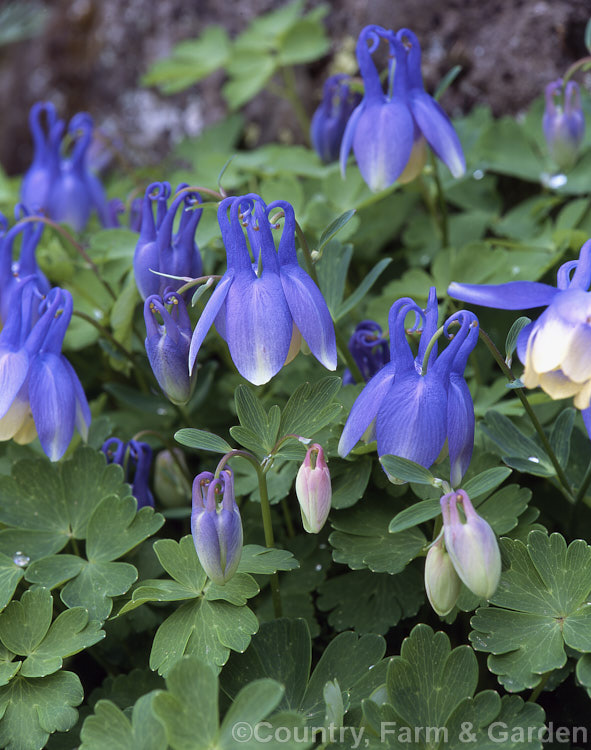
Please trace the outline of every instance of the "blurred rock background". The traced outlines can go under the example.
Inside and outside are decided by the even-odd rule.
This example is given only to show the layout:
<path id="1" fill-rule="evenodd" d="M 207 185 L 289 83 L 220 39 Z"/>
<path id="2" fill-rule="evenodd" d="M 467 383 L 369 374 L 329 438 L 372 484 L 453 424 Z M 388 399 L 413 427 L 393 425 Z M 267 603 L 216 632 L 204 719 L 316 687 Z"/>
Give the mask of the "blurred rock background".
<path id="1" fill-rule="evenodd" d="M 255 17 L 284 4 L 282 0 L 63 0 L 10 0 L 0 0 L 0 99 L 4 104 L 0 125 L 0 162 L 9 175 L 25 171 L 31 159 L 31 144 L 27 124 L 28 109 L 36 100 L 52 99 L 62 117 L 87 109 L 112 138 L 119 139 L 133 164 L 156 163 L 171 145 L 223 117 L 227 108 L 219 92 L 224 73 L 216 73 L 187 91 L 170 97 L 140 86 L 140 78 L 155 60 L 167 56 L 175 43 L 198 36 L 210 24 L 222 25 L 234 37 Z M 586 54 L 582 36 L 591 11 L 589 0 L 450 0 L 334 0 L 324 21 L 333 46 L 330 54 L 316 63 L 297 68 L 297 84 L 305 108 L 310 115 L 319 101 L 323 79 L 334 70 L 335 55 L 342 66 L 352 65 L 354 41 L 361 27 L 372 22 L 394 29 L 406 26 L 415 30 L 423 46 L 423 68 L 427 89 L 432 91 L 443 75 L 458 63 L 464 70 L 442 100 L 449 113 L 469 111 L 475 104 L 488 103 L 496 115 L 519 113 L 574 61 Z M 278 139 L 295 142 L 304 140 L 287 105 L 264 92 L 246 107 L 246 120 L 252 123 L 249 146 Z M 20 27 L 5 23 L 7 18 L 20 18 Z M 317 6 L 320 0 L 308 0 L 306 10 Z"/>

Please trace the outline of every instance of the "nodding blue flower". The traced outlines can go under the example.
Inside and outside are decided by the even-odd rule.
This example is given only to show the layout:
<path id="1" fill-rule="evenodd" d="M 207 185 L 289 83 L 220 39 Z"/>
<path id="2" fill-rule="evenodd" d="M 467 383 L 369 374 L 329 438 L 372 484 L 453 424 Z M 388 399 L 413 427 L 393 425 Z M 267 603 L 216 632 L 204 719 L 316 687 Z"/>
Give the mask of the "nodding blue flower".
<path id="1" fill-rule="evenodd" d="M 137 287 L 143 299 L 155 294 L 163 295 L 168 288 L 176 292 L 185 282 L 157 274 L 163 273 L 175 276 L 191 278 L 199 277 L 202 272 L 202 261 L 194 237 L 203 209 L 194 209 L 194 206 L 201 203 L 201 197 L 196 192 L 183 192 L 175 198 L 169 208 L 167 203 L 171 193 L 171 185 L 166 182 L 156 182 L 147 187 L 143 201 L 140 235 L 135 251 L 133 264 Z M 173 234 L 175 218 L 180 206 L 182 211 L 177 232 Z M 188 186 L 183 182 L 176 188 L 176 194 Z M 156 203 L 156 217 L 154 218 L 153 203 Z"/>
<path id="2" fill-rule="evenodd" d="M 227 269 L 207 304 L 193 334 L 189 356 L 189 367 L 192 372 L 198 352 L 209 329 L 214 322 L 218 331 L 227 342 L 232 359 L 241 375 L 255 385 L 266 383 L 299 351 L 301 336 L 306 341 L 313 355 L 328 369 L 336 370 L 337 358 L 334 328 L 328 307 L 319 289 L 310 277 L 298 264 L 295 242 L 295 216 L 292 206 L 284 201 L 276 201 L 267 206 L 258 195 L 250 195 L 224 199 L 218 208 L 218 219 L 227 255 Z M 285 221 L 277 252 L 275 248 L 269 218 L 275 211 L 284 211 Z M 251 260 L 242 225 L 247 227 L 253 256 Z"/>
<path id="3" fill-rule="evenodd" d="M 54 220 L 68 223 L 79 232 L 86 227 L 92 211 L 96 211 L 103 226 L 107 227 L 114 226 L 102 184 L 89 168 L 87 162 L 94 126 L 91 116 L 84 112 L 75 114 L 68 126 L 68 132 L 75 140 L 71 156 L 63 157 L 61 150 L 65 127 L 64 121 L 57 119 L 55 109 L 51 103 L 36 103 L 31 110 L 30 122 L 35 148 L 33 163 L 25 176 L 21 189 L 21 201 L 30 211 L 44 213 Z M 48 131 L 44 132 L 40 118 L 45 111 Z"/>
<path id="4" fill-rule="evenodd" d="M 472 313 L 461 311 L 448 318 L 441 330 L 437 331 L 437 299 L 435 289 L 431 288 L 427 308 L 423 311 L 411 298 L 402 298 L 392 305 L 389 315 L 390 345 L 391 360 L 367 384 L 353 406 L 339 442 L 339 454 L 345 458 L 364 434 L 376 435 L 378 456 L 390 454 L 409 459 L 429 468 L 438 457 L 447 439 L 451 466 L 451 485 L 459 483 L 469 464 L 473 448 L 474 414 L 472 400 L 463 374 L 468 356 L 476 344 L 478 336 L 478 321 Z M 413 355 L 406 336 L 405 321 L 409 313 L 414 313 L 415 321 L 410 331 L 421 333 L 417 356 Z M 441 333 L 451 341 L 438 356 L 436 337 Z"/>
<path id="5" fill-rule="evenodd" d="M 149 487 L 149 478 L 152 460 L 152 450 L 148 443 L 131 439 L 127 444 L 119 438 L 113 437 L 105 441 L 101 449 L 109 463 L 114 463 L 119 465 L 123 468 L 125 481 L 131 485 L 132 493 L 136 499 L 138 509 L 147 506 L 154 507 L 154 499 Z"/>
<path id="6" fill-rule="evenodd" d="M 158 383 L 171 402 L 184 405 L 189 399 L 195 382 L 196 371 L 190 377 L 188 367 L 189 351 L 192 333 L 191 324 L 184 300 L 175 292 L 169 292 L 162 297 L 153 294 L 147 298 L 144 305 L 144 316 L 147 334 L 145 345 L 149 361 Z M 157 320 L 158 315 L 162 323 Z"/>
<path id="7" fill-rule="evenodd" d="M 0 336 L 0 440 L 13 438 L 18 442 L 30 442 L 38 435 L 44 452 L 53 461 L 58 460 L 65 452 L 72 438 L 75 426 L 86 441 L 91 418 L 89 407 L 81 384 L 73 368 L 61 352 L 62 343 L 72 315 L 72 297 L 68 291 L 54 287 L 39 303 L 40 294 L 35 286 L 35 279 L 30 277 L 20 284 L 11 298 L 11 307 Z"/>
<path id="8" fill-rule="evenodd" d="M 406 182 L 415 178 L 423 168 L 426 158 L 426 141 L 457 178 L 465 172 L 465 162 L 460 142 L 449 119 L 441 107 L 424 89 L 421 71 L 421 49 L 416 35 L 408 29 L 402 29 L 396 34 L 376 25 L 369 25 L 361 31 L 357 44 L 356 53 L 365 88 L 363 100 L 350 117 L 343 137 L 340 156 L 341 170 L 344 176 L 348 156 L 352 146 L 363 179 L 373 191 L 382 190 L 397 181 Z M 371 55 L 378 47 L 382 39 L 387 41 L 396 67 L 390 66 L 388 93 L 384 93 L 378 72 Z"/>
<path id="9" fill-rule="evenodd" d="M 59 149 L 63 132 L 63 122 L 58 121 L 54 105 L 49 102 L 38 102 L 32 106 L 29 115 L 29 125 L 33 139 L 34 151 L 32 164 L 24 176 L 20 193 L 21 202 L 32 212 L 46 212 L 48 197 L 52 185 L 59 170 Z M 41 122 L 45 114 L 46 130 Z"/>
<path id="10" fill-rule="evenodd" d="M 376 321 L 366 320 L 358 324 L 348 343 L 348 347 L 366 383 L 391 360 L 387 339 L 383 337 L 382 329 Z M 355 382 L 349 370 L 346 369 L 343 378 L 343 385 L 351 384 Z"/>
<path id="11" fill-rule="evenodd" d="M 517 339 L 517 353 L 525 368 L 522 379 L 527 388 L 539 386 L 554 400 L 574 396 L 574 406 L 582 411 L 583 420 L 591 437 L 591 294 L 588 290 L 591 283 L 591 239 L 581 247 L 579 259 L 561 264 L 557 274 L 557 287 L 538 282 L 518 281 L 497 285 L 476 285 L 452 283 L 448 289 L 448 295 L 462 301 L 493 308 L 513 310 L 547 307 L 540 317 L 523 328 Z"/>
<path id="12" fill-rule="evenodd" d="M 36 224 L 32 222 L 18 223 L 8 231 L 5 217 L 0 214 L 0 227 L 2 231 L 0 235 L 0 324 L 7 319 L 11 305 L 11 296 L 15 288 L 21 283 L 24 278 L 35 277 L 36 285 L 41 295 L 46 295 L 50 289 L 50 283 L 38 266 L 36 260 L 36 250 L 43 231 L 44 225 L 40 222 Z M 30 215 L 24 204 L 17 204 L 15 211 L 16 218 L 26 218 Z M 13 260 L 13 250 L 15 239 L 22 233 L 21 247 L 18 260 Z"/>
<path id="13" fill-rule="evenodd" d="M 576 161 L 585 131 L 585 120 L 581 104 L 580 89 L 576 82 L 570 81 L 564 86 L 561 78 L 547 85 L 545 95 L 545 109 L 542 125 L 550 156 L 558 167 L 565 170 L 571 167 Z"/>
<path id="14" fill-rule="evenodd" d="M 501 555 L 495 534 L 488 522 L 476 513 L 468 496 L 464 489 L 445 494 L 440 500 L 442 511 L 445 546 L 456 572 L 465 585 L 476 595 L 485 599 L 490 599 L 498 587 L 501 574 Z M 465 522 L 461 519 L 457 505 L 461 504 L 465 517 Z"/>
<path id="15" fill-rule="evenodd" d="M 242 554 L 243 538 L 242 524 L 239 510 L 235 500 L 232 470 L 225 468 L 217 480 L 211 472 L 203 472 L 195 477 L 193 484 L 192 501 L 191 530 L 196 551 L 203 569 L 214 583 L 222 586 L 229 581 L 236 572 Z"/>
<path id="16" fill-rule="evenodd" d="M 352 79 L 346 74 L 338 74 L 328 78 L 324 84 L 322 101 L 312 117 L 310 132 L 310 136 L 313 147 L 323 162 L 328 163 L 338 161 L 342 138 L 348 119 L 361 100 L 361 95 L 351 91 L 349 84 Z"/>

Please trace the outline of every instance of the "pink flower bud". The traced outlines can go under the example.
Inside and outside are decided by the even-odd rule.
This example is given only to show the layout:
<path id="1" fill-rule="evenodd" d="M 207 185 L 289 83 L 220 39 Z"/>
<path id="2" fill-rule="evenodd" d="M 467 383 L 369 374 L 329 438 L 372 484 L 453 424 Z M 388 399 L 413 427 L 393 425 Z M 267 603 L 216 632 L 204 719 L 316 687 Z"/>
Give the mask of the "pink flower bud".
<path id="1" fill-rule="evenodd" d="M 330 473 L 325 460 L 323 448 L 318 444 L 313 444 L 308 450 L 305 458 L 298 472 L 295 485 L 296 493 L 301 508 L 302 522 L 305 530 L 309 533 L 318 533 L 325 523 L 330 510 L 332 493 Z M 314 453 L 316 462 L 313 467 L 311 458 Z"/>
<path id="2" fill-rule="evenodd" d="M 431 546 L 428 552 L 425 563 L 425 587 L 430 604 L 438 615 L 445 616 L 452 610 L 455 605 L 461 590 L 461 581 L 457 574 L 452 561 L 446 549 L 442 539 Z"/>
<path id="3" fill-rule="evenodd" d="M 464 489 L 445 494 L 440 500 L 443 514 L 445 544 L 456 571 L 463 582 L 474 594 L 485 599 L 490 599 L 497 588 L 501 573 L 501 557 L 495 534 L 490 525 L 476 513 L 468 496 Z M 464 523 L 460 517 L 458 503 L 462 505 L 466 519 Z"/>

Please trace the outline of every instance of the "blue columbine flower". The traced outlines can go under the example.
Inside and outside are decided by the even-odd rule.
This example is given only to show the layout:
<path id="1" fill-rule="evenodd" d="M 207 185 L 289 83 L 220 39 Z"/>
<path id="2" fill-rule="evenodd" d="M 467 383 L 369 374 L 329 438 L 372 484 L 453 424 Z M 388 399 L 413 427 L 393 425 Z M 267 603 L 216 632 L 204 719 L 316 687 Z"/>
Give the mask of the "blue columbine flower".
<path id="1" fill-rule="evenodd" d="M 547 307 L 538 319 L 530 323 L 521 330 L 517 342 L 517 353 L 525 368 L 522 379 L 527 388 L 539 386 L 554 399 L 574 397 L 574 406 L 581 410 L 588 431 L 591 436 L 591 292 L 587 291 L 591 283 L 591 239 L 581 247 L 579 259 L 561 264 L 557 276 L 557 287 L 538 282 L 518 281 L 497 285 L 476 285 L 452 283 L 447 291 L 450 296 L 465 302 L 501 309 L 516 310 L 540 307 Z"/>
<path id="2" fill-rule="evenodd" d="M 313 355 L 328 369 L 335 370 L 337 362 L 334 328 L 327 305 L 318 287 L 298 263 L 295 245 L 295 216 L 291 204 L 278 200 L 267 207 L 258 194 L 224 199 L 218 210 L 218 219 L 227 255 L 227 269 L 206 306 L 193 334 L 189 356 L 189 366 L 192 371 L 199 350 L 207 332 L 214 322 L 220 334 L 227 341 L 231 356 L 239 372 L 254 385 L 267 383 L 299 349 L 300 335 L 306 341 Z M 277 253 L 268 216 L 279 210 L 284 212 L 285 222 Z M 253 257 L 251 258 L 241 223 L 247 226 Z"/>
<path id="3" fill-rule="evenodd" d="M 389 325 L 391 344 L 391 360 L 367 384 L 353 406 L 339 442 L 339 454 L 345 457 L 364 434 L 376 435 L 378 455 L 391 454 L 406 458 L 429 468 L 433 464 L 448 440 L 452 485 L 458 485 L 468 466 L 473 448 L 474 414 L 471 397 L 463 376 L 467 358 L 478 338 L 478 322 L 473 314 L 463 311 L 449 317 L 440 331 L 451 341 L 438 357 L 435 339 L 437 329 L 437 301 L 435 289 L 431 288 L 425 311 L 409 298 L 402 298 L 392 305 L 389 315 Z M 421 331 L 418 353 L 415 358 L 406 337 L 405 321 L 410 312 L 416 316 L 411 331 Z M 459 325 L 459 330 L 451 329 L 452 324 Z"/>
<path id="4" fill-rule="evenodd" d="M 81 384 L 73 368 L 61 352 L 62 343 L 72 315 L 72 297 L 68 291 L 54 287 L 40 302 L 34 278 L 22 280 L 11 299 L 11 310 L 0 333 L 0 440 L 12 438 L 22 443 L 31 442 L 37 434 L 44 452 L 53 461 L 57 461 L 65 452 L 76 428 L 86 440 L 91 418 L 89 407 Z"/>
<path id="5" fill-rule="evenodd" d="M 32 106 L 29 116 L 29 124 L 33 139 L 34 151 L 32 164 L 24 176 L 20 193 L 21 201 L 33 212 L 46 211 L 49 192 L 59 170 L 59 148 L 63 132 L 64 123 L 58 121 L 54 105 L 49 102 L 37 102 Z M 41 119 L 45 114 L 46 130 Z"/>
<path id="6" fill-rule="evenodd" d="M 323 162 L 328 163 L 338 161 L 344 131 L 348 120 L 353 111 L 360 102 L 361 96 L 350 89 L 350 76 L 343 74 L 338 74 L 328 78 L 324 84 L 322 101 L 311 119 L 310 136 L 313 147 Z"/>
<path id="7" fill-rule="evenodd" d="M 191 530 L 197 554 L 204 570 L 214 583 L 222 585 L 229 581 L 236 571 L 242 554 L 243 538 L 242 524 L 239 510 L 235 501 L 233 475 L 230 469 L 225 468 L 217 480 L 211 472 L 203 472 L 195 477 L 193 484 L 192 501 Z"/>
<path id="8" fill-rule="evenodd" d="M 202 263 L 198 248 L 194 240 L 195 232 L 202 214 L 202 209 L 194 209 L 194 205 L 202 203 L 199 194 L 194 192 L 184 192 L 176 196 L 169 208 L 167 202 L 171 192 L 171 185 L 166 182 L 156 182 L 147 187 L 143 202 L 140 235 L 134 255 L 134 270 L 137 287 L 143 299 L 155 294 L 164 294 L 167 289 L 175 291 L 185 282 L 157 275 L 163 273 L 178 277 L 196 278 L 202 274 Z M 177 233 L 173 234 L 174 224 L 177 212 L 182 205 L 182 212 Z M 176 194 L 188 186 L 184 183 L 177 187 Z M 154 218 L 152 203 L 156 203 L 156 217 Z"/>
<path id="9" fill-rule="evenodd" d="M 146 351 L 154 374 L 160 386 L 166 395 L 173 403 L 184 404 L 189 400 L 195 380 L 196 371 L 191 378 L 188 369 L 188 360 L 192 331 L 189 317 L 184 300 L 175 292 L 165 294 L 163 298 L 158 295 L 152 295 L 147 298 L 144 305 L 144 316 L 147 334 L 145 341 Z M 163 322 L 158 323 L 157 314 Z"/>
<path id="10" fill-rule="evenodd" d="M 581 103 L 579 84 L 573 81 L 569 81 L 564 88 L 562 78 L 547 85 L 545 95 L 545 110 L 543 118 L 543 129 L 549 152 L 552 159 L 560 169 L 568 169 L 575 163 L 585 133 L 585 121 Z M 556 102 L 557 97 L 563 97 L 563 101 Z"/>
<path id="11" fill-rule="evenodd" d="M 340 152 L 341 169 L 344 176 L 347 159 L 352 146 L 361 174 L 372 191 L 382 190 L 397 181 L 406 182 L 417 176 L 424 165 L 426 157 L 425 140 L 456 178 L 465 172 L 465 161 L 458 137 L 449 119 L 441 107 L 424 89 L 421 70 L 421 49 L 416 35 L 408 29 L 402 29 L 396 34 L 379 26 L 371 25 L 362 30 L 357 44 L 356 53 L 365 88 L 364 98 L 351 116 L 344 134 Z M 371 56 L 382 40 L 387 40 L 395 66 L 391 66 L 387 94 L 383 90 L 379 75 Z"/>
<path id="12" fill-rule="evenodd" d="M 390 356 L 388 342 L 383 336 L 382 329 L 376 321 L 366 320 L 358 324 L 348 343 L 348 347 L 365 381 L 369 381 L 376 373 L 390 361 Z M 349 370 L 346 369 L 343 378 L 343 385 L 351 384 L 355 382 Z"/>
<path id="13" fill-rule="evenodd" d="M 61 150 L 65 127 L 64 121 L 58 120 L 52 103 L 36 103 L 30 112 L 30 124 L 35 146 L 33 162 L 24 179 L 21 188 L 21 201 L 31 212 L 47 214 L 51 219 L 68 223 L 79 232 L 86 227 L 92 211 L 96 211 L 103 226 L 108 227 L 113 226 L 104 190 L 99 180 L 88 167 L 88 153 L 92 138 L 94 126 L 91 116 L 84 112 L 78 113 L 70 120 L 67 133 L 75 139 L 71 156 L 63 157 Z M 41 125 L 41 114 L 46 112 L 47 134 Z"/>
<path id="14" fill-rule="evenodd" d="M 114 463 L 119 465 L 123 468 L 125 481 L 131 485 L 132 493 L 136 499 L 138 509 L 147 506 L 154 507 L 154 499 L 149 487 L 149 478 L 152 460 L 152 449 L 146 442 L 131 440 L 127 443 L 116 437 L 112 437 L 105 441 L 101 449 L 109 463 Z"/>
<path id="15" fill-rule="evenodd" d="M 36 250 L 43 231 L 43 224 L 25 223 L 17 224 L 7 231 L 7 222 L 4 216 L 0 214 L 0 287 L 0 323 L 7 319 L 11 306 L 11 295 L 24 278 L 34 276 L 39 293 L 45 296 L 50 290 L 50 283 L 38 266 L 36 260 Z M 22 241 L 18 260 L 13 261 L 13 248 L 16 237 L 22 233 Z M 27 217 L 29 213 L 24 205 L 18 203 L 15 209 L 16 218 Z"/>

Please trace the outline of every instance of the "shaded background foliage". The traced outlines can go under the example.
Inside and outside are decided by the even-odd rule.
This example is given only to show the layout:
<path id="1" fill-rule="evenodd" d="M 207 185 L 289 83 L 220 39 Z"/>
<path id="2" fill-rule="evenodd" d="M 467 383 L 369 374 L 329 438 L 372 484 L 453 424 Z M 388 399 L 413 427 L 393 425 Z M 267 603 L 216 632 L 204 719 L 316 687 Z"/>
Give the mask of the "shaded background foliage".
<path id="1" fill-rule="evenodd" d="M 237 2 L 170 0 L 128 0 L 55 0 L 30 6 L 45 18 L 42 29 L 32 37 L 0 47 L 0 99 L 11 104 L 5 108 L 0 125 L 0 161 L 9 174 L 24 172 L 31 158 L 31 143 L 24 123 L 31 105 L 39 99 L 51 99 L 63 116 L 87 109 L 110 136 L 120 138 L 134 164 L 153 163 L 184 136 L 193 136 L 226 114 L 226 105 L 220 94 L 223 72 L 218 72 L 185 93 L 165 97 L 155 89 L 140 88 L 140 78 L 155 60 L 169 55 L 174 43 L 199 36 L 207 26 L 222 25 L 233 38 L 255 17 L 286 4 L 279 0 L 241 0 Z M 354 45 L 358 30 L 369 23 L 414 29 L 423 44 L 423 73 L 429 91 L 453 65 L 460 64 L 464 70 L 446 97 L 446 108 L 455 114 L 470 111 L 476 103 L 488 102 L 495 115 L 520 113 L 543 88 L 585 52 L 581 29 L 588 19 L 588 0 L 498 0 L 486 3 L 485 12 L 481 0 L 399 0 L 373 0 L 367 3 L 347 0 L 324 3 L 330 9 L 324 21 L 331 43 L 331 52 L 316 64 L 298 70 L 297 88 L 309 115 L 320 98 L 322 83 L 334 65 L 355 72 Z M 293 119 L 289 105 L 265 92 L 243 110 L 250 125 L 247 135 L 250 146 L 271 141 L 302 142 L 302 135 Z M 309 10 L 322 3 L 312 0 L 306 6 Z M 5 8 L 17 3 L 4 3 Z"/>

